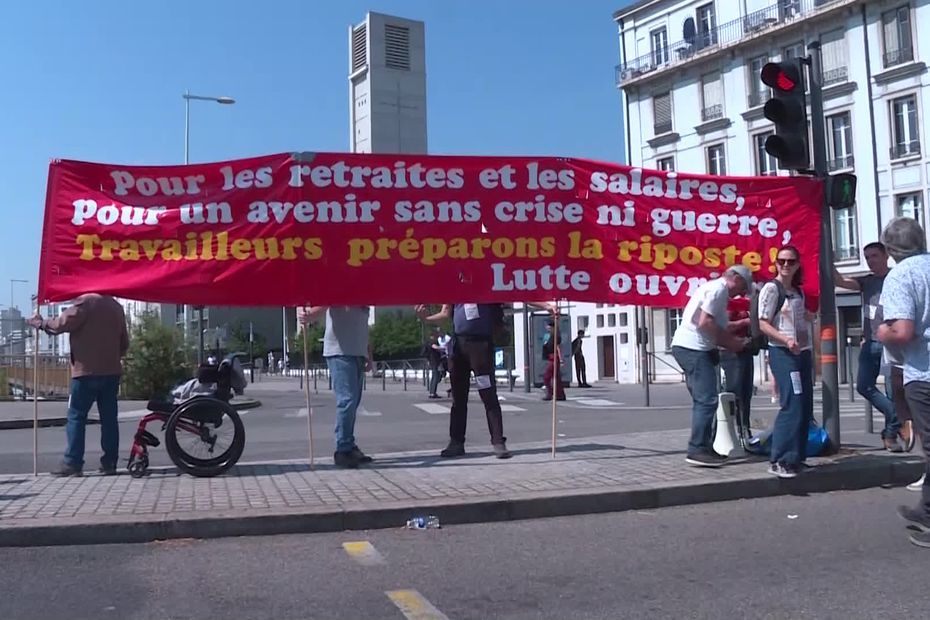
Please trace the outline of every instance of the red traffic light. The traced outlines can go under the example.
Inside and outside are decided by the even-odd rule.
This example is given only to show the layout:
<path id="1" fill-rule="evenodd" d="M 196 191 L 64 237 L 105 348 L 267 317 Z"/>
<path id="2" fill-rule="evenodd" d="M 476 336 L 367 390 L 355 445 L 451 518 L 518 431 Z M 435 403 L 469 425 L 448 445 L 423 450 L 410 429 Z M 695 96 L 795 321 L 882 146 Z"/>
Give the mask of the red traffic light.
<path id="1" fill-rule="evenodd" d="M 801 82 L 801 77 L 799 73 L 797 64 L 793 63 L 773 63 L 771 62 L 764 65 L 761 72 L 761 80 L 768 86 L 776 90 L 783 92 L 792 92 Z"/>

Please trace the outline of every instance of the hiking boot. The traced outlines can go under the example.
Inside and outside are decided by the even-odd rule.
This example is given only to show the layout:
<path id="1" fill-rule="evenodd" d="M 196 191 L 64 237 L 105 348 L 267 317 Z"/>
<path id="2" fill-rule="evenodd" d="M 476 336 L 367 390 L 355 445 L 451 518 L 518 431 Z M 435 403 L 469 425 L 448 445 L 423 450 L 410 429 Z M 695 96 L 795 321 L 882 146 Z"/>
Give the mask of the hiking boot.
<path id="1" fill-rule="evenodd" d="M 365 454 L 356 446 L 352 450 L 350 454 L 361 464 L 365 464 L 373 462 L 373 458 Z"/>
<path id="2" fill-rule="evenodd" d="M 916 481 L 906 486 L 907 490 L 917 492 L 922 492 L 923 487 L 925 482 L 925 474 Z"/>
<path id="3" fill-rule="evenodd" d="M 340 452 L 338 451 L 334 453 L 334 463 L 336 467 L 347 469 L 355 469 L 359 467 L 359 461 L 352 452 Z"/>
<path id="4" fill-rule="evenodd" d="M 895 453 L 900 453 L 904 451 L 903 447 L 900 444 L 897 437 L 888 437 L 883 439 L 883 444 L 885 449 L 890 452 Z"/>
<path id="5" fill-rule="evenodd" d="M 915 545 L 921 547 L 926 548 L 930 548 L 930 532 L 923 531 L 923 532 L 912 533 L 909 538 L 910 542 Z"/>
<path id="6" fill-rule="evenodd" d="M 443 458 L 453 458 L 463 456 L 465 455 L 464 443 L 453 440 L 450 441 L 446 448 L 441 451 L 440 456 Z"/>
<path id="7" fill-rule="evenodd" d="M 726 460 L 726 457 L 715 453 L 712 454 L 704 452 L 701 452 L 687 455 L 686 460 L 687 463 L 695 466 L 704 467 L 710 467 L 714 468 L 722 466 Z"/>
<path id="8" fill-rule="evenodd" d="M 506 443 L 492 444 L 493 452 L 495 457 L 499 459 L 509 459 L 512 455 L 506 446 Z"/>
<path id="9" fill-rule="evenodd" d="M 900 430 L 899 431 L 899 435 L 903 444 L 904 451 L 911 452 L 915 446 L 916 438 L 913 427 L 913 422 L 909 420 L 903 422 Z"/>
<path id="10" fill-rule="evenodd" d="M 782 479 L 791 479 L 797 477 L 798 473 L 795 467 L 779 463 L 771 463 L 767 473 L 774 475 Z"/>
<path id="11" fill-rule="evenodd" d="M 62 462 L 57 469 L 50 472 L 51 475 L 57 477 L 80 477 L 83 475 L 82 468 L 74 466 L 64 462 Z"/>
<path id="12" fill-rule="evenodd" d="M 924 511 L 901 505 L 897 509 L 898 515 L 910 524 L 915 526 L 924 532 L 930 532 L 930 517 Z"/>

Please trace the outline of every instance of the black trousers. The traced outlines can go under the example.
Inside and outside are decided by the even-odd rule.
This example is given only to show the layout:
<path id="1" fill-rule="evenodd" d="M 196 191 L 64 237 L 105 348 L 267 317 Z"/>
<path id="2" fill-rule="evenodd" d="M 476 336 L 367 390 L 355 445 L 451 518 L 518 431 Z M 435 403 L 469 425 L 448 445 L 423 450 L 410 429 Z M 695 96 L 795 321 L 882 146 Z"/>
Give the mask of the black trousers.
<path id="1" fill-rule="evenodd" d="M 930 456 L 930 382 L 909 382 L 904 387 L 907 400 L 913 419 L 914 427 L 922 444 L 925 455 Z M 930 460 L 928 460 L 925 473 L 929 475 L 925 477 L 922 491 L 921 508 L 926 516 L 930 517 Z"/>
<path id="2" fill-rule="evenodd" d="M 575 366 L 577 382 L 579 386 L 587 385 L 586 370 L 586 364 L 583 355 L 575 355 L 573 358 Z"/>
<path id="3" fill-rule="evenodd" d="M 474 373 L 479 394 L 484 405 L 492 444 L 503 444 L 506 439 L 503 435 L 502 412 L 497 394 L 494 361 L 494 349 L 492 339 L 479 339 L 456 336 L 450 361 L 450 376 L 453 402 L 450 419 L 450 436 L 452 440 L 465 443 L 467 420 L 467 408 L 470 386 L 470 375 Z"/>

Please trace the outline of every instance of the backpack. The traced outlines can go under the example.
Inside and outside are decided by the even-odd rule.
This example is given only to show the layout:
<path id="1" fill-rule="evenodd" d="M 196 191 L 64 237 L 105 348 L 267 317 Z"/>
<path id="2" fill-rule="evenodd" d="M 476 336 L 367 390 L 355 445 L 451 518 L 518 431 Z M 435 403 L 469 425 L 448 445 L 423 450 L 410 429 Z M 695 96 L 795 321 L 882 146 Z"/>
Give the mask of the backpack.
<path id="1" fill-rule="evenodd" d="M 760 326 L 759 303 L 759 296 L 762 289 L 767 282 L 754 286 L 750 304 L 750 343 L 748 349 L 755 353 L 760 350 L 769 348 L 769 344 L 767 336 L 762 332 Z M 778 296 L 776 302 L 776 313 L 780 310 L 786 301 L 787 295 L 785 288 L 776 278 L 769 281 L 775 284 Z"/>

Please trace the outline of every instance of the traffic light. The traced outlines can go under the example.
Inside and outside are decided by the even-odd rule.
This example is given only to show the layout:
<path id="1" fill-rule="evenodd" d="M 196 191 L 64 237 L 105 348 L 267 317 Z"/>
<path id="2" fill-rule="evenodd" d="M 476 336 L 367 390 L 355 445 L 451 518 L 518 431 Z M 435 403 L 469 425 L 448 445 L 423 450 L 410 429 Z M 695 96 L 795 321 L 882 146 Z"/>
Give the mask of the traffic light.
<path id="1" fill-rule="evenodd" d="M 826 180 L 826 184 L 827 204 L 834 209 L 844 209 L 854 206 L 856 199 L 857 178 L 855 174 L 847 173 L 831 174 Z"/>
<path id="2" fill-rule="evenodd" d="M 810 166 L 810 156 L 805 93 L 802 62 L 799 58 L 780 62 L 771 62 L 764 65 L 760 76 L 763 83 L 772 89 L 773 97 L 766 102 L 763 110 L 764 116 L 775 123 L 775 134 L 768 137 L 765 143 L 765 150 L 778 160 L 779 168 L 790 170 L 808 170 Z"/>

